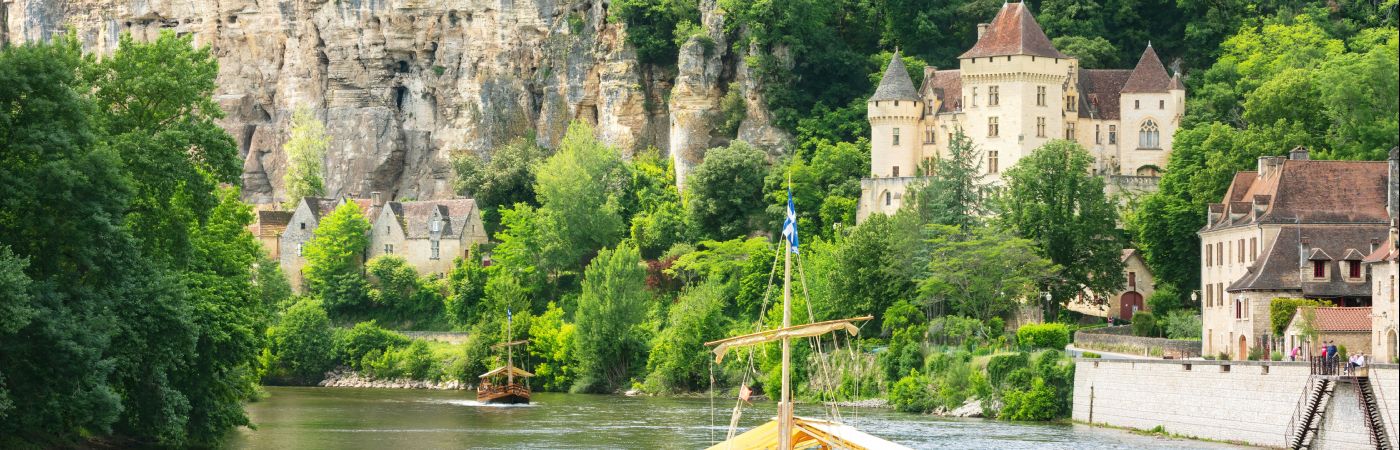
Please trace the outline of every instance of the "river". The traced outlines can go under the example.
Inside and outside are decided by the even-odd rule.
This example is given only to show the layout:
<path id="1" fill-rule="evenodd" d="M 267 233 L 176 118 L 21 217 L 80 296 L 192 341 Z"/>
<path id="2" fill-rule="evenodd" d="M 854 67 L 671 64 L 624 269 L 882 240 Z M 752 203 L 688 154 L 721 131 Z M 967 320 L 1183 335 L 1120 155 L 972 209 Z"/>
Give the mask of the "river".
<path id="1" fill-rule="evenodd" d="M 521 406 L 487 406 L 476 403 L 472 391 L 457 391 L 268 387 L 269 397 L 246 406 L 256 429 L 241 428 L 229 437 L 227 447 L 249 449 L 440 449 L 469 448 L 604 449 L 699 449 L 723 438 L 733 400 L 716 400 L 713 410 L 708 398 L 662 398 L 536 393 L 536 404 Z M 971 419 L 961 420 L 870 409 L 843 409 L 845 422 L 862 430 L 914 448 L 979 449 L 1057 448 L 1062 449 L 1228 448 L 1218 444 L 1142 436 L 1121 431 L 1076 425 L 1028 424 Z M 774 415 L 773 402 L 761 402 L 747 410 L 739 430 L 744 431 Z M 799 405 L 798 414 L 822 418 L 819 407 Z"/>

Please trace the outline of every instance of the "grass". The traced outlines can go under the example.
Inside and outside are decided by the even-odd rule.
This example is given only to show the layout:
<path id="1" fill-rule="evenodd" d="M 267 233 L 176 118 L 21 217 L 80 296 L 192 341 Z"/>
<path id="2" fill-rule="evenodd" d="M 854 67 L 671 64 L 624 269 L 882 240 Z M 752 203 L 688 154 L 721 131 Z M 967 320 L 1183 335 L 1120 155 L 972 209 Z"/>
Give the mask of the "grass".
<path id="1" fill-rule="evenodd" d="M 1160 424 L 1149 430 L 1145 430 L 1129 427 L 1105 424 L 1106 423 L 1091 423 L 1072 419 L 1071 423 L 1100 428 L 1114 429 L 1129 432 L 1138 435 L 1159 437 L 1173 439 L 1188 440 L 1245 446 L 1255 446 L 1255 445 L 1244 441 L 1234 440 L 1224 440 L 1201 437 L 1170 432 L 1166 430 L 1165 426 Z"/>

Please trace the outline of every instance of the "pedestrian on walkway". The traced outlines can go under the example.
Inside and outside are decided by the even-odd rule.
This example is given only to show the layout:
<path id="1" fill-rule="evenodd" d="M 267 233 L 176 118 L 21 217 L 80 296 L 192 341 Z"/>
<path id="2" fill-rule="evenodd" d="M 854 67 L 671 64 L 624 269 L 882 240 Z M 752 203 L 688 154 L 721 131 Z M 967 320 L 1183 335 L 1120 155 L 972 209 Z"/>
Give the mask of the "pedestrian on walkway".
<path id="1" fill-rule="evenodd" d="M 1289 357 L 1291 361 L 1297 361 L 1299 356 L 1301 352 L 1301 345 L 1295 345 L 1291 351 Z"/>

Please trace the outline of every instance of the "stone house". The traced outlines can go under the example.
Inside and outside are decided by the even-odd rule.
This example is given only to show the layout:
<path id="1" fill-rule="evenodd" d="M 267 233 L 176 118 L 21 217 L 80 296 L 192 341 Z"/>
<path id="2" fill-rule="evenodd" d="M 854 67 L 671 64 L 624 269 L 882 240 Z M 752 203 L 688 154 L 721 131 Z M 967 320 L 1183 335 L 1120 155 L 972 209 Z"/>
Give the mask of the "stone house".
<path id="1" fill-rule="evenodd" d="M 1068 309 L 1087 315 L 1108 318 L 1127 323 L 1136 312 L 1150 310 L 1146 302 L 1154 291 L 1155 278 L 1147 266 L 1140 252 L 1135 249 L 1123 249 L 1121 259 L 1124 265 L 1125 284 L 1117 290 L 1106 294 L 1096 294 L 1086 291 L 1068 304 Z"/>
<path id="2" fill-rule="evenodd" d="M 1359 351 L 1372 356 L 1371 337 L 1371 317 L 1372 309 L 1368 307 L 1317 307 L 1315 308 L 1299 308 L 1290 321 L 1285 333 L 1285 343 L 1279 350 L 1286 354 L 1295 346 L 1303 346 L 1301 354 L 1305 356 L 1317 355 L 1323 343 L 1330 342 L 1346 349 L 1348 355 L 1354 355 Z M 1308 310 L 1312 311 L 1313 321 L 1312 327 L 1317 333 L 1317 341 L 1311 341 L 1304 332 L 1304 324 Z"/>
<path id="3" fill-rule="evenodd" d="M 281 268 L 294 290 L 299 293 L 303 292 L 305 287 L 302 271 L 306 263 L 303 253 L 305 245 L 313 238 L 322 218 L 344 203 L 353 202 L 369 222 L 378 215 L 379 206 L 372 199 L 328 198 L 305 197 L 300 200 L 291 214 L 287 225 L 278 241 L 278 258 Z"/>
<path id="4" fill-rule="evenodd" d="M 1199 294 L 1203 323 L 1202 354 L 1227 352 L 1242 360 L 1253 346 L 1271 347 L 1274 342 L 1269 317 L 1270 300 L 1280 297 L 1299 297 L 1325 300 L 1338 307 L 1371 307 L 1371 283 L 1362 267 L 1362 259 L 1379 248 L 1387 233 L 1387 186 L 1394 186 L 1384 161 L 1311 161 L 1306 149 L 1297 148 L 1287 157 L 1260 157 L 1257 171 L 1237 172 L 1221 202 L 1208 205 L 1207 224 L 1198 233 L 1201 243 L 1201 284 Z"/>
<path id="5" fill-rule="evenodd" d="M 1178 76 L 1169 75 L 1150 43 L 1133 70 L 1080 69 L 1077 59 L 1057 50 L 1023 3 L 1006 3 L 991 23 L 978 25 L 978 43 L 959 57 L 959 67 L 948 71 L 927 66 L 921 86 L 916 89 L 897 51 L 874 94 L 868 101 L 868 118 L 871 128 L 871 177 L 863 179 L 857 214 L 858 222 L 873 213 L 891 214 L 899 208 L 908 185 L 921 177 L 921 169 L 946 153 L 955 133 L 960 129 L 982 152 L 981 170 L 991 184 L 1001 184 L 1001 172 L 1053 138 L 1077 141 L 1096 158 L 1096 172 L 1105 177 L 1109 193 L 1151 191 L 1169 158 L 1173 136 L 1185 111 L 1185 89 Z"/>
<path id="6" fill-rule="evenodd" d="M 280 237 L 290 222 L 292 215 L 291 211 L 265 210 L 255 211 L 255 220 L 248 228 L 270 258 L 275 260 L 280 258 Z"/>
<path id="7" fill-rule="evenodd" d="M 450 199 L 423 201 L 389 202 L 380 209 L 371 229 L 369 254 L 371 258 L 381 255 L 392 254 L 401 256 L 422 274 L 444 275 L 452 269 L 454 258 L 469 258 L 472 245 L 486 242 L 487 238 L 479 211 L 473 199 Z"/>
<path id="8" fill-rule="evenodd" d="M 1400 298 L 1400 270 L 1400 185 L 1400 148 L 1393 148 L 1390 153 L 1388 166 L 1390 183 L 1387 199 L 1390 226 L 1388 238 L 1381 247 L 1366 257 L 1363 262 L 1368 268 L 1371 278 L 1373 298 L 1372 305 L 1372 349 L 1380 361 L 1395 362 L 1400 358 L 1400 336 L 1396 336 L 1400 329 Z"/>

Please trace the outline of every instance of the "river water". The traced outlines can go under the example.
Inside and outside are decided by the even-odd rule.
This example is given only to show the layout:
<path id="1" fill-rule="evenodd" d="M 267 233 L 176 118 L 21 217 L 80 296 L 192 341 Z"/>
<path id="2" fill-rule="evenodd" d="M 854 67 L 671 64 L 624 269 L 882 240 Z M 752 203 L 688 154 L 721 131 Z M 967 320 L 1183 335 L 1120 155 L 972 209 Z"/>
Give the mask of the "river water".
<path id="1" fill-rule="evenodd" d="M 473 391 L 457 391 L 268 387 L 269 397 L 246 406 L 256 429 L 240 429 L 229 437 L 228 447 L 252 449 L 448 449 L 459 448 L 604 449 L 701 449 L 724 437 L 733 400 L 716 400 L 713 409 L 708 398 L 662 398 L 536 393 L 533 405 L 489 406 L 475 403 Z M 1080 449 L 1227 448 L 1216 444 L 1141 436 L 1122 431 L 1076 425 L 1027 424 L 971 419 L 959 420 L 881 410 L 843 409 L 844 422 L 871 434 L 915 448 L 942 449 L 1016 449 L 1039 448 Z M 761 402 L 745 410 L 739 431 L 746 430 L 774 416 L 773 402 Z M 799 405 L 798 415 L 825 417 L 819 407 Z"/>

